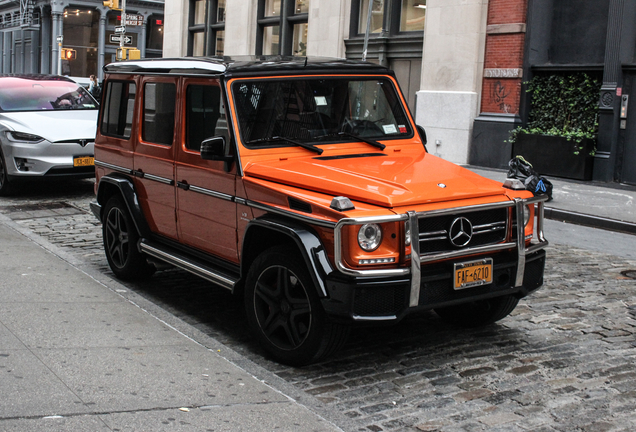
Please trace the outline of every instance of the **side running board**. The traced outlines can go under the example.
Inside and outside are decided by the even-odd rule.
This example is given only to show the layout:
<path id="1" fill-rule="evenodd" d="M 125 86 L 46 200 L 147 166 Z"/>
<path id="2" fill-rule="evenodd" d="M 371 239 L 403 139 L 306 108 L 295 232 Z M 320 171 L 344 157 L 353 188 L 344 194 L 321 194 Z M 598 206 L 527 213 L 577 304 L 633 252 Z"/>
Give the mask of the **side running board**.
<path id="1" fill-rule="evenodd" d="M 140 250 L 144 253 L 174 266 L 182 269 L 230 290 L 233 290 L 240 278 L 227 274 L 227 273 L 200 261 L 194 259 L 173 249 L 142 239 L 140 243 Z"/>

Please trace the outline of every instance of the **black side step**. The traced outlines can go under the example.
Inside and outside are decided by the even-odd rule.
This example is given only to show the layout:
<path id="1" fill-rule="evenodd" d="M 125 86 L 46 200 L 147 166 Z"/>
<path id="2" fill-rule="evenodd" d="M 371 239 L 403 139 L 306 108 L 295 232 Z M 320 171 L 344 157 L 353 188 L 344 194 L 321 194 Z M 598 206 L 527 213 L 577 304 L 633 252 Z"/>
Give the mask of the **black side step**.
<path id="1" fill-rule="evenodd" d="M 239 279 L 237 276 L 228 274 L 226 270 L 221 270 L 199 260 L 195 259 L 166 246 L 162 245 L 142 239 L 140 243 L 140 248 L 142 252 L 174 266 L 182 269 L 230 290 L 233 290 Z"/>

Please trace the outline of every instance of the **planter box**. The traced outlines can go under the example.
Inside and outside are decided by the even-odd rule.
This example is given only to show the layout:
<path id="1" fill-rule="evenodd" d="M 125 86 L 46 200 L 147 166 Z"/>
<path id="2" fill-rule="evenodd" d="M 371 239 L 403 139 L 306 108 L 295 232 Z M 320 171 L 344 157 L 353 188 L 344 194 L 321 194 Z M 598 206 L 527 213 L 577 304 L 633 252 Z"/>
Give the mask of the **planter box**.
<path id="1" fill-rule="evenodd" d="M 590 155 L 595 149 L 595 140 L 585 139 L 581 142 L 569 141 L 565 138 L 553 136 L 526 134 L 518 134 L 517 139 L 513 146 L 513 156 L 521 155 L 532 164 L 536 172 L 542 175 L 581 180 L 592 180 L 592 174 L 594 157 Z"/>

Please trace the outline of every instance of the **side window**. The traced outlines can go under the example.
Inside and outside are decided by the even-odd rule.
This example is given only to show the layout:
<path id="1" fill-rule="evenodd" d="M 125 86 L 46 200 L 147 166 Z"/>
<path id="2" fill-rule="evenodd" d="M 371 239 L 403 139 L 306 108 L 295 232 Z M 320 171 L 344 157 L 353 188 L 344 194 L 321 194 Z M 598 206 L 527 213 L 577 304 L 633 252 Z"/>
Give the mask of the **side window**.
<path id="1" fill-rule="evenodd" d="M 220 87 L 213 85 L 188 85 L 186 92 L 186 148 L 192 150 L 199 151 L 201 143 L 205 139 L 216 136 L 224 136 L 228 138 L 227 124 L 221 98 Z"/>
<path id="2" fill-rule="evenodd" d="M 171 145 L 173 141 L 173 137 L 175 116 L 175 102 L 176 88 L 175 84 L 158 82 L 159 83 L 146 83 L 144 87 L 144 101 L 143 114 L 142 137 L 144 141 L 160 144 Z"/>
<path id="3" fill-rule="evenodd" d="M 104 92 L 103 109 L 103 114 L 101 126 L 101 133 L 104 135 L 126 138 L 130 138 L 131 132 L 135 98 L 136 92 L 136 86 L 133 82 L 115 81 L 108 81 Z"/>

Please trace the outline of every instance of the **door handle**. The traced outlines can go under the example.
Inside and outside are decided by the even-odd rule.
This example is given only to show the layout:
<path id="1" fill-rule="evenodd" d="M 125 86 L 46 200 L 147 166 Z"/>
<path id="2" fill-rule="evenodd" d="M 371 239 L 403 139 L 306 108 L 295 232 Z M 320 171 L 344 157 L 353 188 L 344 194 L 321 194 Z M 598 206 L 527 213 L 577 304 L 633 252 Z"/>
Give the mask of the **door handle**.
<path id="1" fill-rule="evenodd" d="M 179 182 L 178 180 L 177 185 L 177 187 L 184 190 L 185 191 L 189 190 L 190 186 L 186 181 Z"/>

